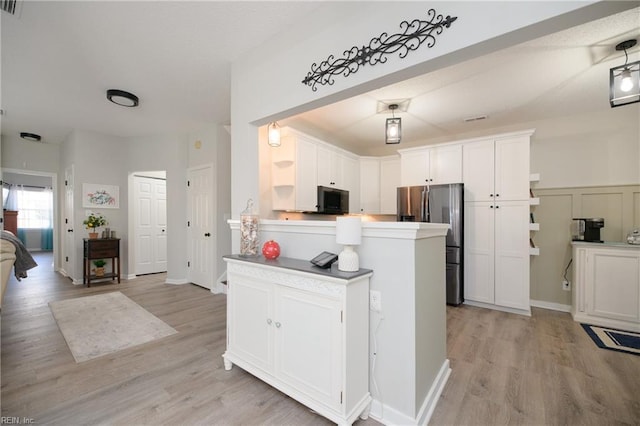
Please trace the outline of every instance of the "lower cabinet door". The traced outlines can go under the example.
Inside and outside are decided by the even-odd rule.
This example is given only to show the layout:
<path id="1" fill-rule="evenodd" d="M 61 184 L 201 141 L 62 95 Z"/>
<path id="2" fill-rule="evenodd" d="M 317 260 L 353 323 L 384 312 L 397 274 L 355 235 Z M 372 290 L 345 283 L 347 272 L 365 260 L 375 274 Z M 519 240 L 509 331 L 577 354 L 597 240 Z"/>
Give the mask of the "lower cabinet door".
<path id="1" fill-rule="evenodd" d="M 336 299 L 291 288 L 277 286 L 275 298 L 275 342 L 277 352 L 275 371 L 276 376 L 306 395 L 335 409 L 339 409 L 341 402 L 341 396 L 343 344 L 341 316 L 341 302 Z"/>
<path id="2" fill-rule="evenodd" d="M 465 202 L 464 223 L 465 242 L 464 251 L 464 296 L 465 300 L 494 304 L 494 296 L 494 207 L 493 202 Z"/>
<path id="3" fill-rule="evenodd" d="M 273 347 L 273 301 L 274 285 L 255 281 L 244 277 L 230 278 L 228 292 L 228 323 L 233 325 L 228 329 L 229 348 L 235 355 L 252 364 L 266 371 L 271 371 L 273 367 L 273 358 L 274 354 Z"/>

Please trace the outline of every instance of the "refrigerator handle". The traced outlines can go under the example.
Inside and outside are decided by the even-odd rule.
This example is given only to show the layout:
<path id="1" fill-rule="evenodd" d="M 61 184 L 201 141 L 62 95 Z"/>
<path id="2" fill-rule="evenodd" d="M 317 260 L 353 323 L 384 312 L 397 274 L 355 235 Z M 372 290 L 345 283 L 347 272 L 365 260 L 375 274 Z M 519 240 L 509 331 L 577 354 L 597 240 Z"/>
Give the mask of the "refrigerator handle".
<path id="1" fill-rule="evenodd" d="M 430 210 L 429 201 L 429 191 L 423 189 L 421 192 L 421 210 L 420 214 L 421 214 L 420 220 L 424 222 L 429 222 L 430 220 L 430 215 L 429 208 Z"/>

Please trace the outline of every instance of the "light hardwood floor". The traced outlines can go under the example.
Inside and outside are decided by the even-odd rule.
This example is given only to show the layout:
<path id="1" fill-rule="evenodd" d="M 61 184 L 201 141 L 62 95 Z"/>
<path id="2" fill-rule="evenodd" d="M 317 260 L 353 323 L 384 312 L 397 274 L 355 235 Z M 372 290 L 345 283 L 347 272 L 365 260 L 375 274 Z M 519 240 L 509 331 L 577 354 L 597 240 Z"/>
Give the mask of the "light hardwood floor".
<path id="1" fill-rule="evenodd" d="M 36 255 L 39 265 L 21 283 L 12 278 L 6 293 L 1 314 L 1 391 L 2 415 L 29 418 L 40 424 L 57 425 L 111 424 L 170 425 L 326 425 L 331 423 L 235 366 L 230 372 L 224 370 L 221 356 L 225 347 L 225 297 L 192 285 L 164 285 L 164 274 L 146 276 L 119 284 L 97 284 L 89 288 L 74 285 L 50 269 L 50 256 Z M 448 355 L 453 371 L 431 420 L 431 425 L 466 425 L 522 424 L 539 425 L 640 424 L 640 357 L 597 348 L 568 314 L 534 308 L 532 318 L 464 306 L 459 308 L 447 308 Z M 76 365 L 49 309 L 48 302 L 119 290 L 177 330 L 178 334 L 150 343 Z M 370 419 L 357 425 L 378 425 Z"/>

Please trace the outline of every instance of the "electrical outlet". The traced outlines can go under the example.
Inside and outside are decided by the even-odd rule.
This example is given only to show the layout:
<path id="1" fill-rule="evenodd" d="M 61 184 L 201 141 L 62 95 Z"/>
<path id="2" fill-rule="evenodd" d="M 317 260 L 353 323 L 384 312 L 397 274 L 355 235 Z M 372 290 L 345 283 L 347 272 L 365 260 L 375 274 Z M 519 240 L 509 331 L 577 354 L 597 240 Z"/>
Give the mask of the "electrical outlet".
<path id="1" fill-rule="evenodd" d="M 382 312 L 381 295 L 380 291 L 372 290 L 370 290 L 370 310 L 377 312 Z"/>
<path id="2" fill-rule="evenodd" d="M 562 289 L 565 291 L 569 291 L 571 290 L 571 286 L 570 281 L 569 281 L 565 279 L 562 283 Z"/>

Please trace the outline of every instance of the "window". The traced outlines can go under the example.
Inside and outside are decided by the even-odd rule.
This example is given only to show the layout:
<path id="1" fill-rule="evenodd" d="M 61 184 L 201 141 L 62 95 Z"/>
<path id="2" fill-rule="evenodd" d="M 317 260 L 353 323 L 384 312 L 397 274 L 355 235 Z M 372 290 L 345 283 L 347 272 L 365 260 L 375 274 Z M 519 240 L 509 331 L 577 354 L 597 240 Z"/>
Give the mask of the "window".
<path id="1" fill-rule="evenodd" d="M 42 229 L 53 228 L 52 218 L 53 204 L 53 198 L 51 190 L 29 190 L 25 188 L 17 190 L 18 222 L 18 228 L 37 229 Z"/>

